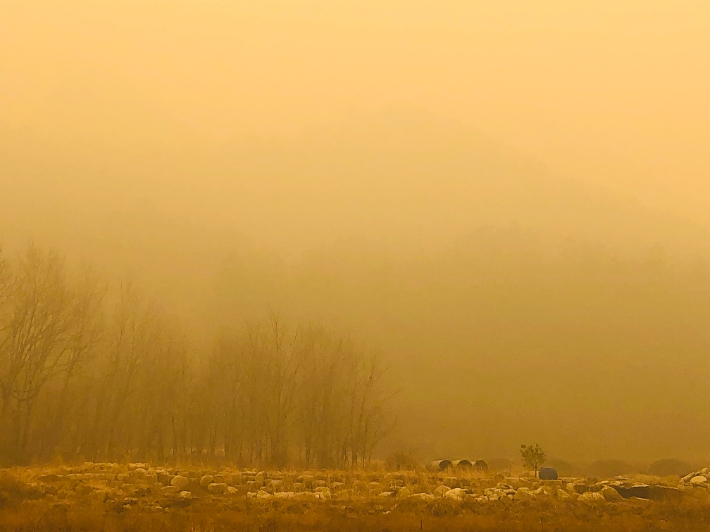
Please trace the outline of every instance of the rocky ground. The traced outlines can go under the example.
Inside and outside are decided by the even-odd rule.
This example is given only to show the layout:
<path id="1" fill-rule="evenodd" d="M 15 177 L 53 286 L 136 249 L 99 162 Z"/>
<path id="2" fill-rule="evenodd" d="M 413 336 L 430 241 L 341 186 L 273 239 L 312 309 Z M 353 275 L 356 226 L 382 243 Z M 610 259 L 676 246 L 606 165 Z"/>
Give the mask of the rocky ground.
<path id="1" fill-rule="evenodd" d="M 540 481 L 533 478 L 446 472 L 438 474 L 411 472 L 275 471 L 240 470 L 232 468 L 154 466 L 148 464 L 85 463 L 77 466 L 15 468 L 4 470 L 0 476 L 0 529 L 23 529 L 74 528 L 62 520 L 74 512 L 80 521 L 80 516 L 102 515 L 98 529 L 106 528 L 107 519 L 114 524 L 108 528 L 121 529 L 120 522 L 131 515 L 162 517 L 163 525 L 185 515 L 205 529 L 219 529 L 220 519 L 230 514 L 224 529 L 238 529 L 266 518 L 280 530 L 311 529 L 306 525 L 319 523 L 318 515 L 323 515 L 339 529 L 362 518 L 380 524 L 388 521 L 388 530 L 396 529 L 395 523 L 408 523 L 404 529 L 444 526 L 450 530 L 453 523 L 472 523 L 480 529 L 505 522 L 508 528 L 489 528 L 493 530 L 519 530 L 514 527 L 528 520 L 527 530 L 565 519 L 582 527 L 597 524 L 611 530 L 613 525 L 632 518 L 636 530 L 697 530 L 710 530 L 710 495 L 708 489 L 709 469 L 704 469 L 682 477 L 638 477 L 609 479 L 567 478 L 554 481 Z M 91 530 L 93 525 L 76 521 L 78 529 Z M 140 529 L 135 522 L 128 529 Z"/>

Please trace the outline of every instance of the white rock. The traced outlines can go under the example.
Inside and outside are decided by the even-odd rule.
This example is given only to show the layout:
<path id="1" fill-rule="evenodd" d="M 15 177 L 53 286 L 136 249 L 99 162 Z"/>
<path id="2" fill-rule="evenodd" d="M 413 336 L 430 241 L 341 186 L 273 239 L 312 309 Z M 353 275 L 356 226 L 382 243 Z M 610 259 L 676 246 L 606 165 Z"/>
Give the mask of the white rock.
<path id="1" fill-rule="evenodd" d="M 593 504 L 602 503 L 606 501 L 605 497 L 602 493 L 598 492 L 587 492 L 580 495 L 579 500 L 588 504 Z"/>
<path id="2" fill-rule="evenodd" d="M 618 493 L 616 489 L 606 486 L 601 489 L 599 493 L 601 493 L 606 501 L 611 502 L 619 502 L 623 500 L 623 497 Z"/>
<path id="3" fill-rule="evenodd" d="M 690 479 L 690 484 L 695 486 L 702 485 L 706 485 L 708 481 L 707 477 L 700 475 L 699 475 Z"/>
<path id="4" fill-rule="evenodd" d="M 319 487 L 314 490 L 317 499 L 331 499 L 332 497 L 330 489 L 326 487 Z"/>
<path id="5" fill-rule="evenodd" d="M 171 486 L 176 487 L 178 491 L 182 491 L 188 486 L 189 482 L 188 478 L 180 475 L 176 475 L 170 482 Z"/>
<path id="6" fill-rule="evenodd" d="M 571 498 L 570 494 L 564 490 L 560 488 L 558 488 L 556 492 L 556 495 L 559 500 L 567 500 Z"/>
<path id="7" fill-rule="evenodd" d="M 454 488 L 444 493 L 444 497 L 450 499 L 458 501 L 463 501 L 465 494 L 465 490 L 461 488 Z"/>
<path id="8" fill-rule="evenodd" d="M 184 499 L 191 499 L 192 497 L 192 493 L 189 491 L 181 491 L 179 494 L 179 498 Z"/>
<path id="9" fill-rule="evenodd" d="M 220 495 L 225 493 L 228 487 L 226 483 L 210 483 L 207 488 L 209 492 L 216 495 Z"/>
<path id="10" fill-rule="evenodd" d="M 134 479 L 132 478 L 139 479 L 143 479 L 147 476 L 147 471 L 142 467 L 138 467 L 129 472 L 129 478 Z"/>
<path id="11" fill-rule="evenodd" d="M 450 486 L 440 485 L 434 491 L 434 495 L 437 497 L 443 497 L 447 492 L 451 490 Z"/>
<path id="12" fill-rule="evenodd" d="M 410 499 L 419 500 L 429 501 L 435 499 L 434 495 L 433 495 L 426 493 L 418 493 L 411 496 Z"/>

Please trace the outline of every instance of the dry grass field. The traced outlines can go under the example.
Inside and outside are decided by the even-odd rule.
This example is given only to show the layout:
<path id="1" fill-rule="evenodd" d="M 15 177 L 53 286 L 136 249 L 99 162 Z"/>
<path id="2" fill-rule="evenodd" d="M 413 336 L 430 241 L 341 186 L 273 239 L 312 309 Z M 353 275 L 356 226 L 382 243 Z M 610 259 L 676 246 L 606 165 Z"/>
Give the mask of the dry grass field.
<path id="1" fill-rule="evenodd" d="M 152 466 L 145 464 L 85 464 L 77 466 L 11 468 L 0 473 L 0 531 L 229 531 L 233 530 L 270 531 L 344 530 L 349 531 L 619 531 L 707 531 L 710 527 L 710 505 L 704 470 L 687 477 L 645 477 L 608 479 L 563 479 L 556 481 L 539 481 L 532 478 L 472 474 L 357 471 L 242 471 L 226 468 L 191 466 Z"/>

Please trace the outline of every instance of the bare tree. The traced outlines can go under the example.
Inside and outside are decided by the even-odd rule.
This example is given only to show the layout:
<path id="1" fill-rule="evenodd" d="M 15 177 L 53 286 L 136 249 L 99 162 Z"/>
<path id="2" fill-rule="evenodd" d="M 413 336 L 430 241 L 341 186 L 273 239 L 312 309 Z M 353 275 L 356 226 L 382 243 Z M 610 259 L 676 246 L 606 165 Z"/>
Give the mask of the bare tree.
<path id="1" fill-rule="evenodd" d="M 0 386 L 3 403 L 0 418 L 5 434 L 10 436 L 5 441 L 7 454 L 14 460 L 24 459 L 35 406 L 40 392 L 47 382 L 61 371 L 70 349 L 69 340 L 73 322 L 71 313 L 72 301 L 67 285 L 63 259 L 54 251 L 44 253 L 31 244 L 20 257 L 13 277 L 9 297 L 9 313 L 7 321 L 3 327 L 3 338 L 0 347 L 2 366 L 0 373 Z"/>
<path id="2" fill-rule="evenodd" d="M 73 291 L 70 313 L 71 323 L 66 340 L 67 344 L 67 356 L 63 363 L 62 372 L 63 381 L 57 405 L 53 427 L 49 437 L 53 440 L 49 448 L 53 453 L 61 443 L 64 433 L 64 423 L 73 380 L 81 373 L 84 368 L 98 353 L 98 347 L 103 337 L 104 329 L 104 313 L 103 304 L 107 289 L 106 285 L 92 269 L 88 268 L 83 271 L 80 279 Z"/>
<path id="3" fill-rule="evenodd" d="M 382 381 L 383 371 L 376 357 L 368 357 L 352 342 L 318 325 L 294 327 L 272 314 L 266 320 L 252 321 L 237 331 L 221 335 L 212 352 L 204 357 L 199 365 L 193 363 L 187 339 L 176 320 L 129 282 L 119 285 L 114 295 L 90 268 L 77 277 L 67 276 L 61 255 L 29 246 L 13 265 L 0 259 L 0 459 L 13 463 L 60 454 L 72 457 L 112 459 L 135 457 L 157 460 L 194 453 L 225 457 L 237 461 L 282 467 L 297 460 L 321 467 L 365 465 L 377 443 L 391 428 L 387 393 Z"/>

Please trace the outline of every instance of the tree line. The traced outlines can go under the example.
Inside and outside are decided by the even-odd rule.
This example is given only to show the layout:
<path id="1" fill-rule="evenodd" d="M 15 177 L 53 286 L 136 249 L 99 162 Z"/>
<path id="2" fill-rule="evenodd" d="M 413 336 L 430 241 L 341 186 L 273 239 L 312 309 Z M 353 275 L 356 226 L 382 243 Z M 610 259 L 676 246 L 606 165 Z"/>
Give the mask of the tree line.
<path id="1" fill-rule="evenodd" d="M 383 379 L 384 370 L 377 356 L 370 355 L 354 342 L 318 324 L 293 326 L 272 315 L 219 334 L 211 350 L 203 354 L 193 348 L 179 321 L 129 281 L 112 286 L 92 270 L 70 271 L 60 253 L 30 245 L 13 261 L 0 254 L 0 460 L 7 465 L 55 459 L 116 460 L 126 459 L 159 460 L 212 456 L 242 464 L 297 465 L 320 467 L 365 466 L 374 448 L 392 427 L 393 419 L 388 408 L 389 393 Z"/>

